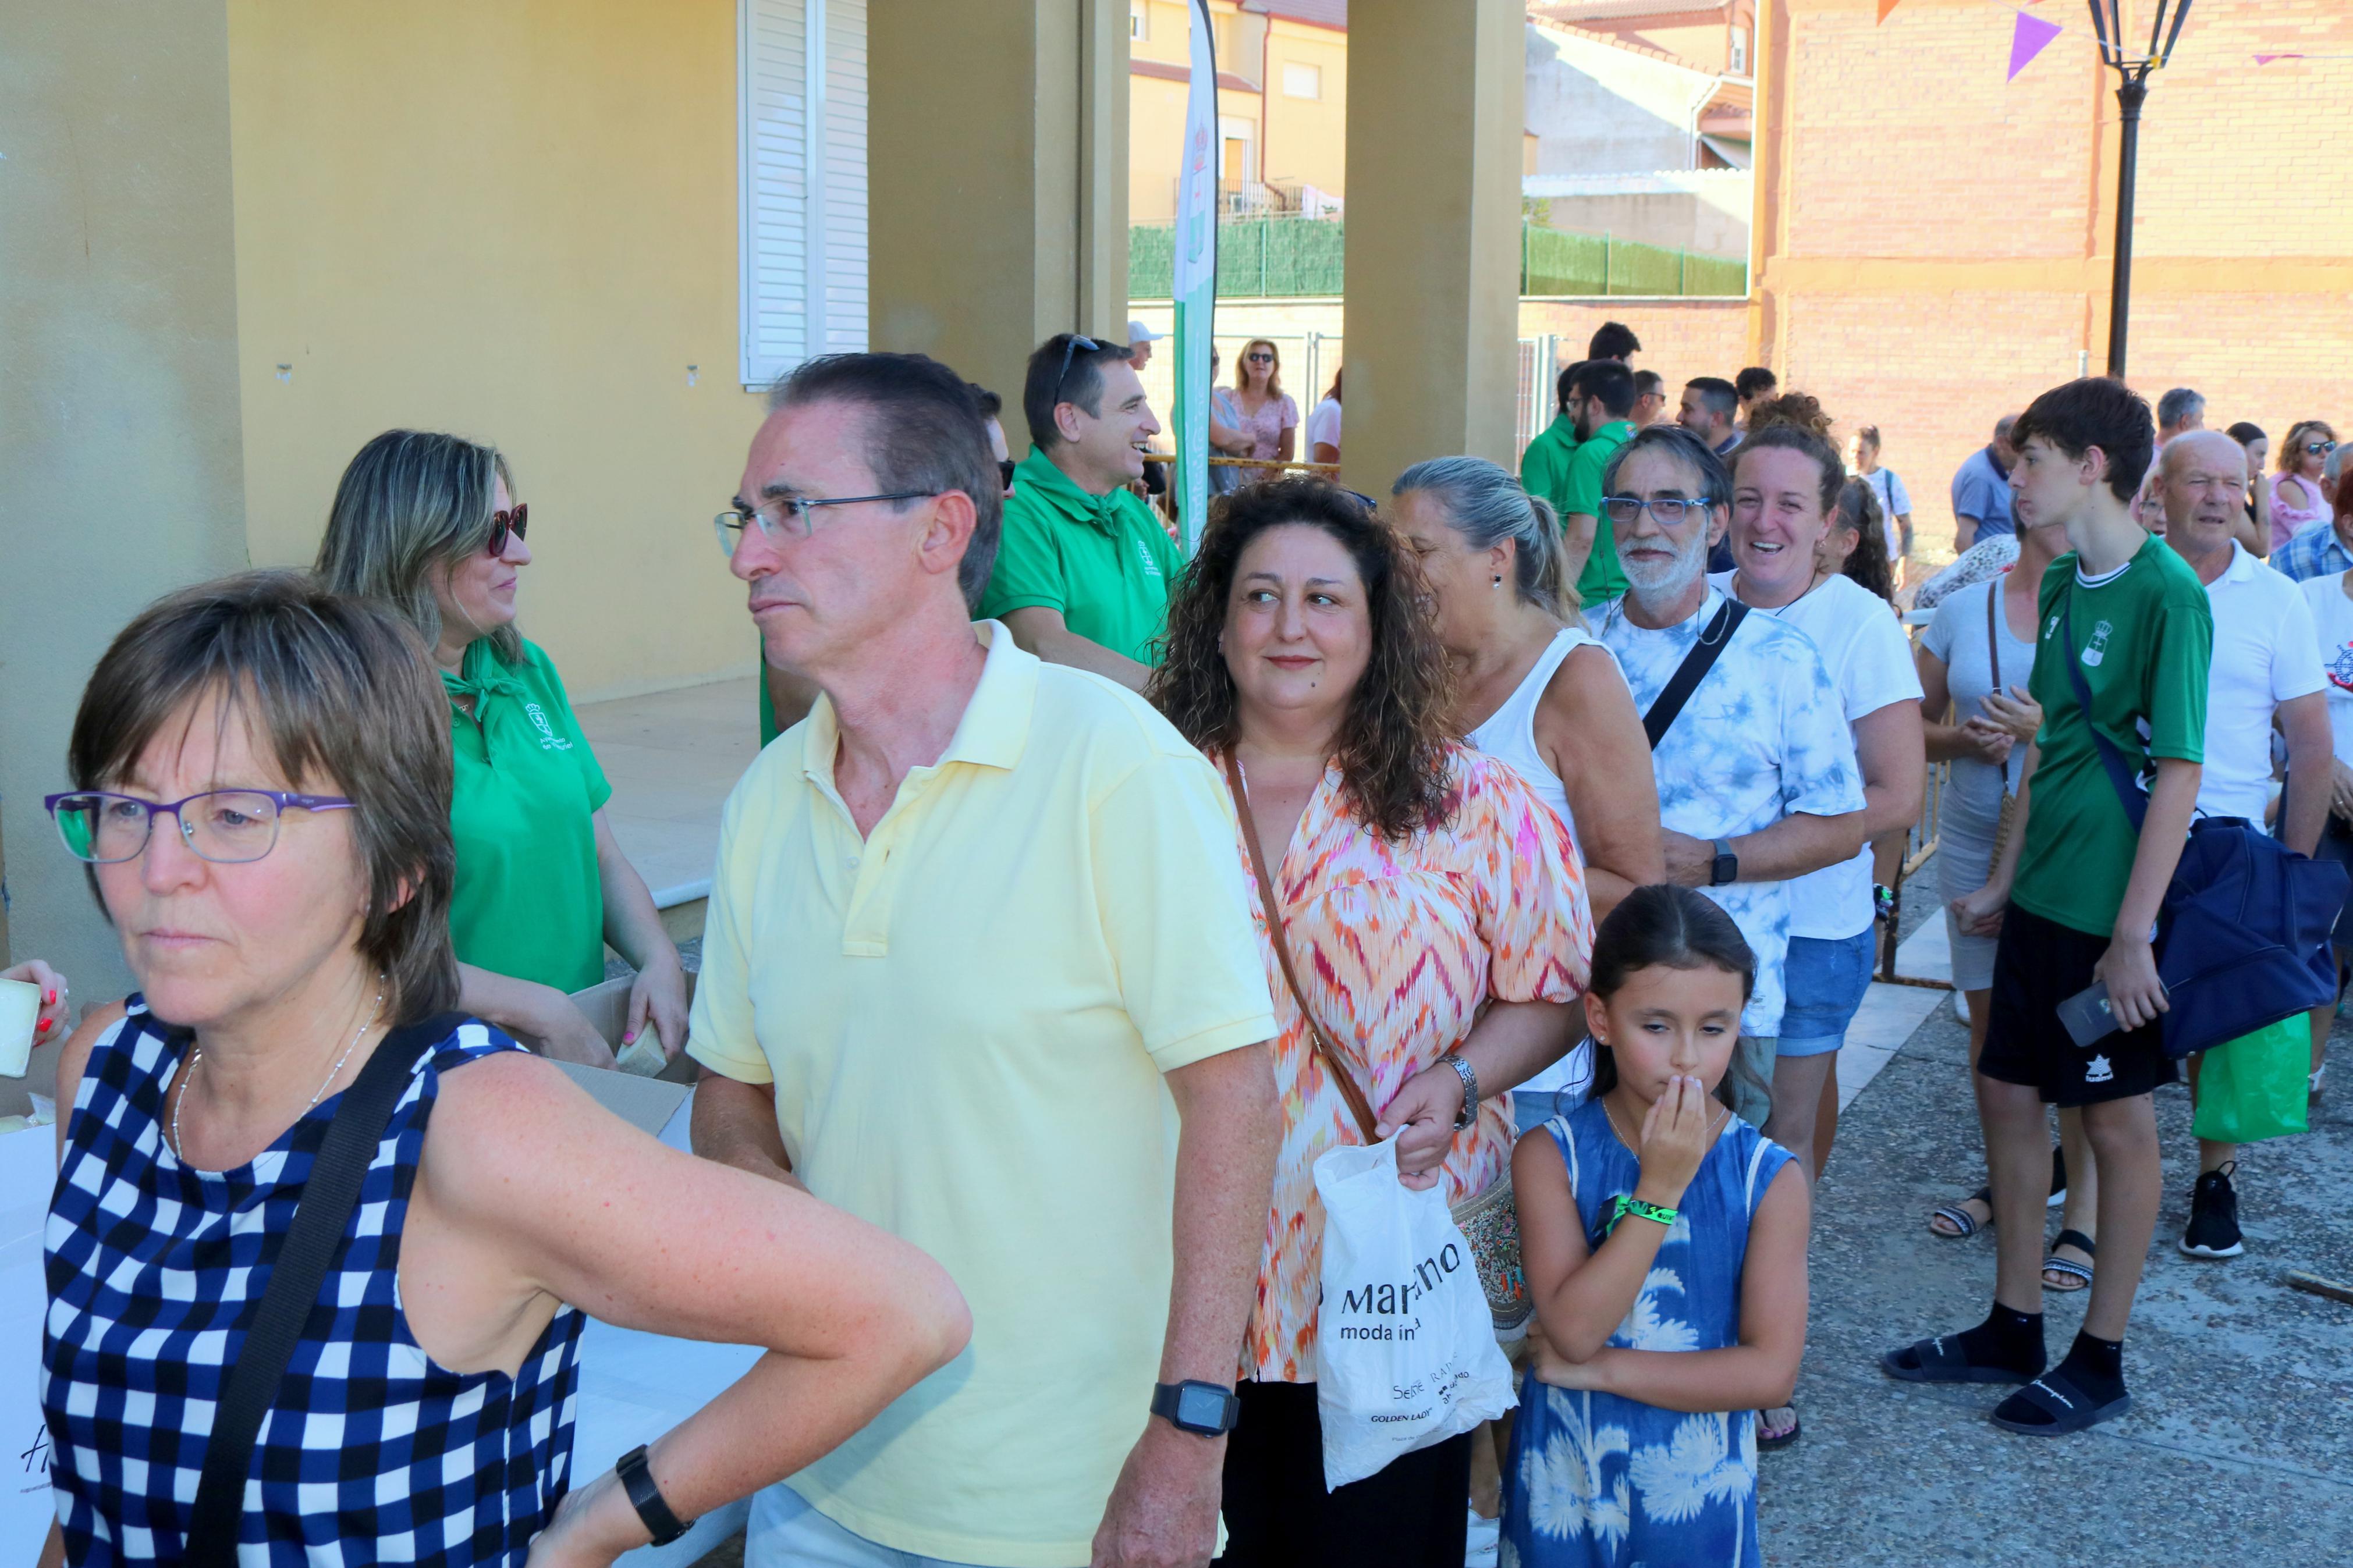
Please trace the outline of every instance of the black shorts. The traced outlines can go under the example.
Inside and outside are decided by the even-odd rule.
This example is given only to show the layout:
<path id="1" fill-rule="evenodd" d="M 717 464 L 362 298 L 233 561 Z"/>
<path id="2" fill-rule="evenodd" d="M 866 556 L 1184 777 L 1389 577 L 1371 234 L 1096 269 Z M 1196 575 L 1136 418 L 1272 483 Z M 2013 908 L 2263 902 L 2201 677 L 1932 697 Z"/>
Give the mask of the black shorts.
<path id="1" fill-rule="evenodd" d="M 2011 904 L 2004 915 L 1993 972 L 1987 1037 L 1977 1069 L 1990 1079 L 2036 1089 L 2044 1101 L 2062 1106 L 2079 1106 L 2138 1096 L 2179 1079 L 2177 1065 L 2163 1048 L 2161 1019 L 2134 1030 L 2112 1033 L 2085 1047 L 2077 1046 L 2056 1013 L 2060 1003 L 2089 987 L 2109 941 L 2044 919 Z"/>

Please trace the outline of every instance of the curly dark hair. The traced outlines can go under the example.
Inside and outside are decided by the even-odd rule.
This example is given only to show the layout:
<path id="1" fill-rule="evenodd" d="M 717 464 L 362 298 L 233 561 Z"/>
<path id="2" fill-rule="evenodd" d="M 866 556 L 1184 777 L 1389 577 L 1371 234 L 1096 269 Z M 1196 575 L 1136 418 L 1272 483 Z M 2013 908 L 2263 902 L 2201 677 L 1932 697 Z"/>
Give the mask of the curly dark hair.
<path id="1" fill-rule="evenodd" d="M 1237 689 L 1220 645 L 1240 556 L 1254 539 L 1275 527 L 1296 524 L 1322 529 L 1348 551 L 1365 586 L 1371 627 L 1370 660 L 1350 700 L 1335 757 L 1351 812 L 1365 827 L 1394 842 L 1442 825 L 1455 809 L 1451 752 L 1458 737 L 1450 727 L 1451 673 L 1430 609 L 1431 596 L 1412 552 L 1391 529 L 1353 494 L 1320 479 L 1297 478 L 1241 488 L 1222 499 L 1170 601 L 1163 659 L 1146 685 L 1145 695 L 1192 744 L 1210 753 L 1229 751 L 1240 738 Z"/>
<path id="2" fill-rule="evenodd" d="M 1885 514 L 1876 494 L 1867 482 L 1856 477 L 1846 479 L 1831 523 L 1833 529 L 1852 529 L 1859 542 L 1844 561 L 1843 574 L 1883 600 L 1894 600 L 1893 572 L 1888 554 Z"/>

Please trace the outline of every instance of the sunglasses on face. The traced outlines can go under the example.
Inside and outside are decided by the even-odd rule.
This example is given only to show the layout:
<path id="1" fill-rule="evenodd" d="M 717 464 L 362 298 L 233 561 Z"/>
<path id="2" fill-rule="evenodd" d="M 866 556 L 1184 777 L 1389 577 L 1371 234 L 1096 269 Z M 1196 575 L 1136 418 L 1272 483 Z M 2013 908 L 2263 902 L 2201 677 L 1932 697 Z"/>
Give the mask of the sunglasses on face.
<path id="1" fill-rule="evenodd" d="M 487 549 L 488 555 L 498 557 L 503 554 L 510 538 L 522 539 L 526 535 L 528 504 L 518 504 L 510 510 L 495 510 L 492 516 L 492 527 Z"/>
<path id="2" fill-rule="evenodd" d="M 1013 488 L 1017 464 L 1015 460 L 1008 458 L 998 460 L 997 465 L 999 472 L 1002 488 L 1008 491 Z"/>
<path id="3" fill-rule="evenodd" d="M 2312 456 L 2326 457 L 2334 451 L 2337 444 L 2333 441 L 2316 441 L 2306 443 L 2303 448 L 2306 453 Z"/>
<path id="4" fill-rule="evenodd" d="M 1254 351 L 1244 357 L 1250 363 L 1272 363 L 1273 355 L 1270 353 L 1263 351 Z"/>

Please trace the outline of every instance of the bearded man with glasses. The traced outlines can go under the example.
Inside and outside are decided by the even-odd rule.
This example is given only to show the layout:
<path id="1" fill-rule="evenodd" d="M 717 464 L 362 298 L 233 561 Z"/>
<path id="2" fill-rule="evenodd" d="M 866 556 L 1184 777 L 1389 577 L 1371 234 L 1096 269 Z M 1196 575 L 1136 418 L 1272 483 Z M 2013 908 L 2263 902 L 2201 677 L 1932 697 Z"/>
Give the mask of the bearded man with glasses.
<path id="1" fill-rule="evenodd" d="M 1849 729 L 1816 647 L 1797 626 L 1728 599 L 1706 582 L 1705 559 L 1728 527 L 1732 484 L 1726 467 L 1702 438 L 1679 426 L 1653 425 L 1620 447 L 1604 475 L 1602 504 L 1630 588 L 1622 596 L 1587 608 L 1588 619 L 1621 666 L 1650 737 L 1662 825 L 1666 880 L 1703 890 L 1730 913 L 1758 959 L 1755 989 L 1743 1015 L 1740 1047 L 1719 1091 L 1735 1111 L 1761 1128 L 1769 1111 L 1771 1075 L 1785 996 L 1783 973 L 1790 915 L 1788 879 L 1852 858 L 1864 841 L 1862 778 Z"/>

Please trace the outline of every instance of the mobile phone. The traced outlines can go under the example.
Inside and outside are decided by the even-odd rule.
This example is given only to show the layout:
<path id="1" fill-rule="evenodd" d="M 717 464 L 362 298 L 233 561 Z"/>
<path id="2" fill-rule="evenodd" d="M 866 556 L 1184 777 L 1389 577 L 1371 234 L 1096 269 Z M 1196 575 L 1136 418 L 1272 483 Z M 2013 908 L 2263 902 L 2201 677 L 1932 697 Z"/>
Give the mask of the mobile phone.
<path id="1" fill-rule="evenodd" d="M 2103 981 L 2059 1003 L 2056 1014 L 2077 1047 L 2087 1047 L 2099 1039 L 2122 1027 L 2113 1014 L 2107 988 Z"/>

